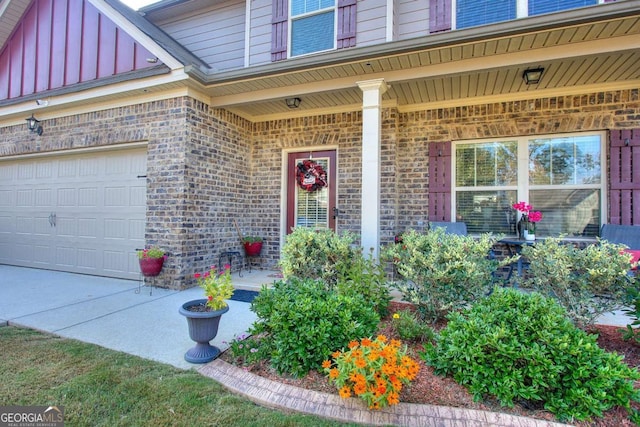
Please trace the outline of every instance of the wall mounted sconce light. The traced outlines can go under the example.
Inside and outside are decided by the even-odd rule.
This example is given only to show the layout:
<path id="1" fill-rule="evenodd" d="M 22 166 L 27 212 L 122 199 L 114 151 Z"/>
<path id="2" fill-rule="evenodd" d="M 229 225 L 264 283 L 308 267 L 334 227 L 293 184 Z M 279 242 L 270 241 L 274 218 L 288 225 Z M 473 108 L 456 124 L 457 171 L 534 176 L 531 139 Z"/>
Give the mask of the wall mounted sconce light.
<path id="1" fill-rule="evenodd" d="M 28 127 L 29 130 L 33 133 L 37 133 L 38 135 L 42 135 L 43 131 L 42 127 L 39 123 L 41 122 L 35 118 L 32 113 L 32 116 L 26 119 Z"/>
<path id="2" fill-rule="evenodd" d="M 525 82 L 527 85 L 532 84 L 538 84 L 541 79 L 542 75 L 544 71 L 544 68 L 536 68 L 534 69 L 529 69 L 524 71 L 523 74 L 523 78 Z"/>
<path id="3" fill-rule="evenodd" d="M 301 99 L 296 97 L 294 98 L 288 98 L 285 100 L 288 107 L 292 109 L 294 108 L 298 108 L 301 102 Z"/>

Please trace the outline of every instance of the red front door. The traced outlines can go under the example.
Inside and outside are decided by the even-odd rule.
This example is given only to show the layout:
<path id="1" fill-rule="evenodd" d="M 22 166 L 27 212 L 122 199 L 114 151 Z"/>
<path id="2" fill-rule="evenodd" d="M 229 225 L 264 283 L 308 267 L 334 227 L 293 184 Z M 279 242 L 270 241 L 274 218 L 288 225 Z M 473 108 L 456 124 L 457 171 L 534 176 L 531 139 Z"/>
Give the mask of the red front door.
<path id="1" fill-rule="evenodd" d="M 336 197 L 336 150 L 331 150 L 310 152 L 292 153 L 288 154 L 287 171 L 287 211 L 286 230 L 288 235 L 294 226 L 302 226 L 317 229 L 328 228 L 336 231 L 335 201 Z M 298 184 L 298 176 L 299 166 L 304 160 L 309 160 L 321 166 L 327 176 L 327 186 L 311 191 Z"/>

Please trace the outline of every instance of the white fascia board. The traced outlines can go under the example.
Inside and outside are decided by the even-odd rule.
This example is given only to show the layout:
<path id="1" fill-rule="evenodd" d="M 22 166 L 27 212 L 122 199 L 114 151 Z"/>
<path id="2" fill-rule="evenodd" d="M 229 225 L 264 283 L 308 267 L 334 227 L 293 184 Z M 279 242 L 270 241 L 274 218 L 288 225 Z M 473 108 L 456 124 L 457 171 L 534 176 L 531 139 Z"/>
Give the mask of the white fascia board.
<path id="1" fill-rule="evenodd" d="M 119 12 L 101 0 L 87 0 L 92 4 L 101 12 L 111 19 L 117 26 L 121 28 L 134 38 L 135 41 L 157 56 L 158 60 L 173 70 L 185 67 L 181 62 L 177 60 L 151 38 L 134 25 L 128 20 L 123 17 Z"/>

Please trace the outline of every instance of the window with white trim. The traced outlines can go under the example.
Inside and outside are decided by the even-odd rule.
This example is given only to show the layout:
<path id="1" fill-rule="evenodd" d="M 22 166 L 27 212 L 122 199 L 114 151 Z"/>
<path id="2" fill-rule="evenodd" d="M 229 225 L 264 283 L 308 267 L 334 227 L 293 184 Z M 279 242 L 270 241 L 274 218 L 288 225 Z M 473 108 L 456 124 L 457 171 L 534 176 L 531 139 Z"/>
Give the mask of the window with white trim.
<path id="1" fill-rule="evenodd" d="M 500 22 L 526 17 L 572 9 L 581 7 L 590 6 L 605 2 L 605 0 L 452 0 L 454 4 L 453 11 L 453 20 L 454 28 L 459 29 Z"/>
<path id="2" fill-rule="evenodd" d="M 336 37 L 336 0 L 291 0 L 290 3 L 290 55 L 292 57 L 321 51 L 335 49 Z"/>
<path id="3" fill-rule="evenodd" d="M 606 214 L 604 204 L 606 199 L 605 158 L 604 133 L 598 132 L 487 140 L 454 142 L 452 210 L 454 209 L 456 221 L 466 222 L 469 233 L 491 232 L 496 233 L 515 234 L 516 212 L 511 206 L 518 201 L 529 202 L 534 210 L 543 212 L 543 219 L 537 224 L 536 236 L 555 236 L 559 235 L 593 237 L 598 235 L 601 223 Z"/>

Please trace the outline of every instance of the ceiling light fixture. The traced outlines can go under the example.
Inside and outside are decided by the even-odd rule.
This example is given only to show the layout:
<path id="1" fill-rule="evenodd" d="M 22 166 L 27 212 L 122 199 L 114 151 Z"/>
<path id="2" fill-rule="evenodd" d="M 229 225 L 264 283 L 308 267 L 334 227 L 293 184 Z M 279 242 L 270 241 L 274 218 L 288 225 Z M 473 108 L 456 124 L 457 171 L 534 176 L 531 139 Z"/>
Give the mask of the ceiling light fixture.
<path id="1" fill-rule="evenodd" d="M 301 99 L 297 97 L 293 98 L 288 98 L 285 100 L 286 102 L 287 107 L 292 108 L 290 109 L 298 108 L 301 102 Z"/>
<path id="2" fill-rule="evenodd" d="M 537 68 L 533 69 L 529 69 L 524 71 L 522 76 L 524 80 L 527 85 L 532 84 L 538 84 L 541 79 L 542 75 L 544 71 L 544 68 Z"/>

